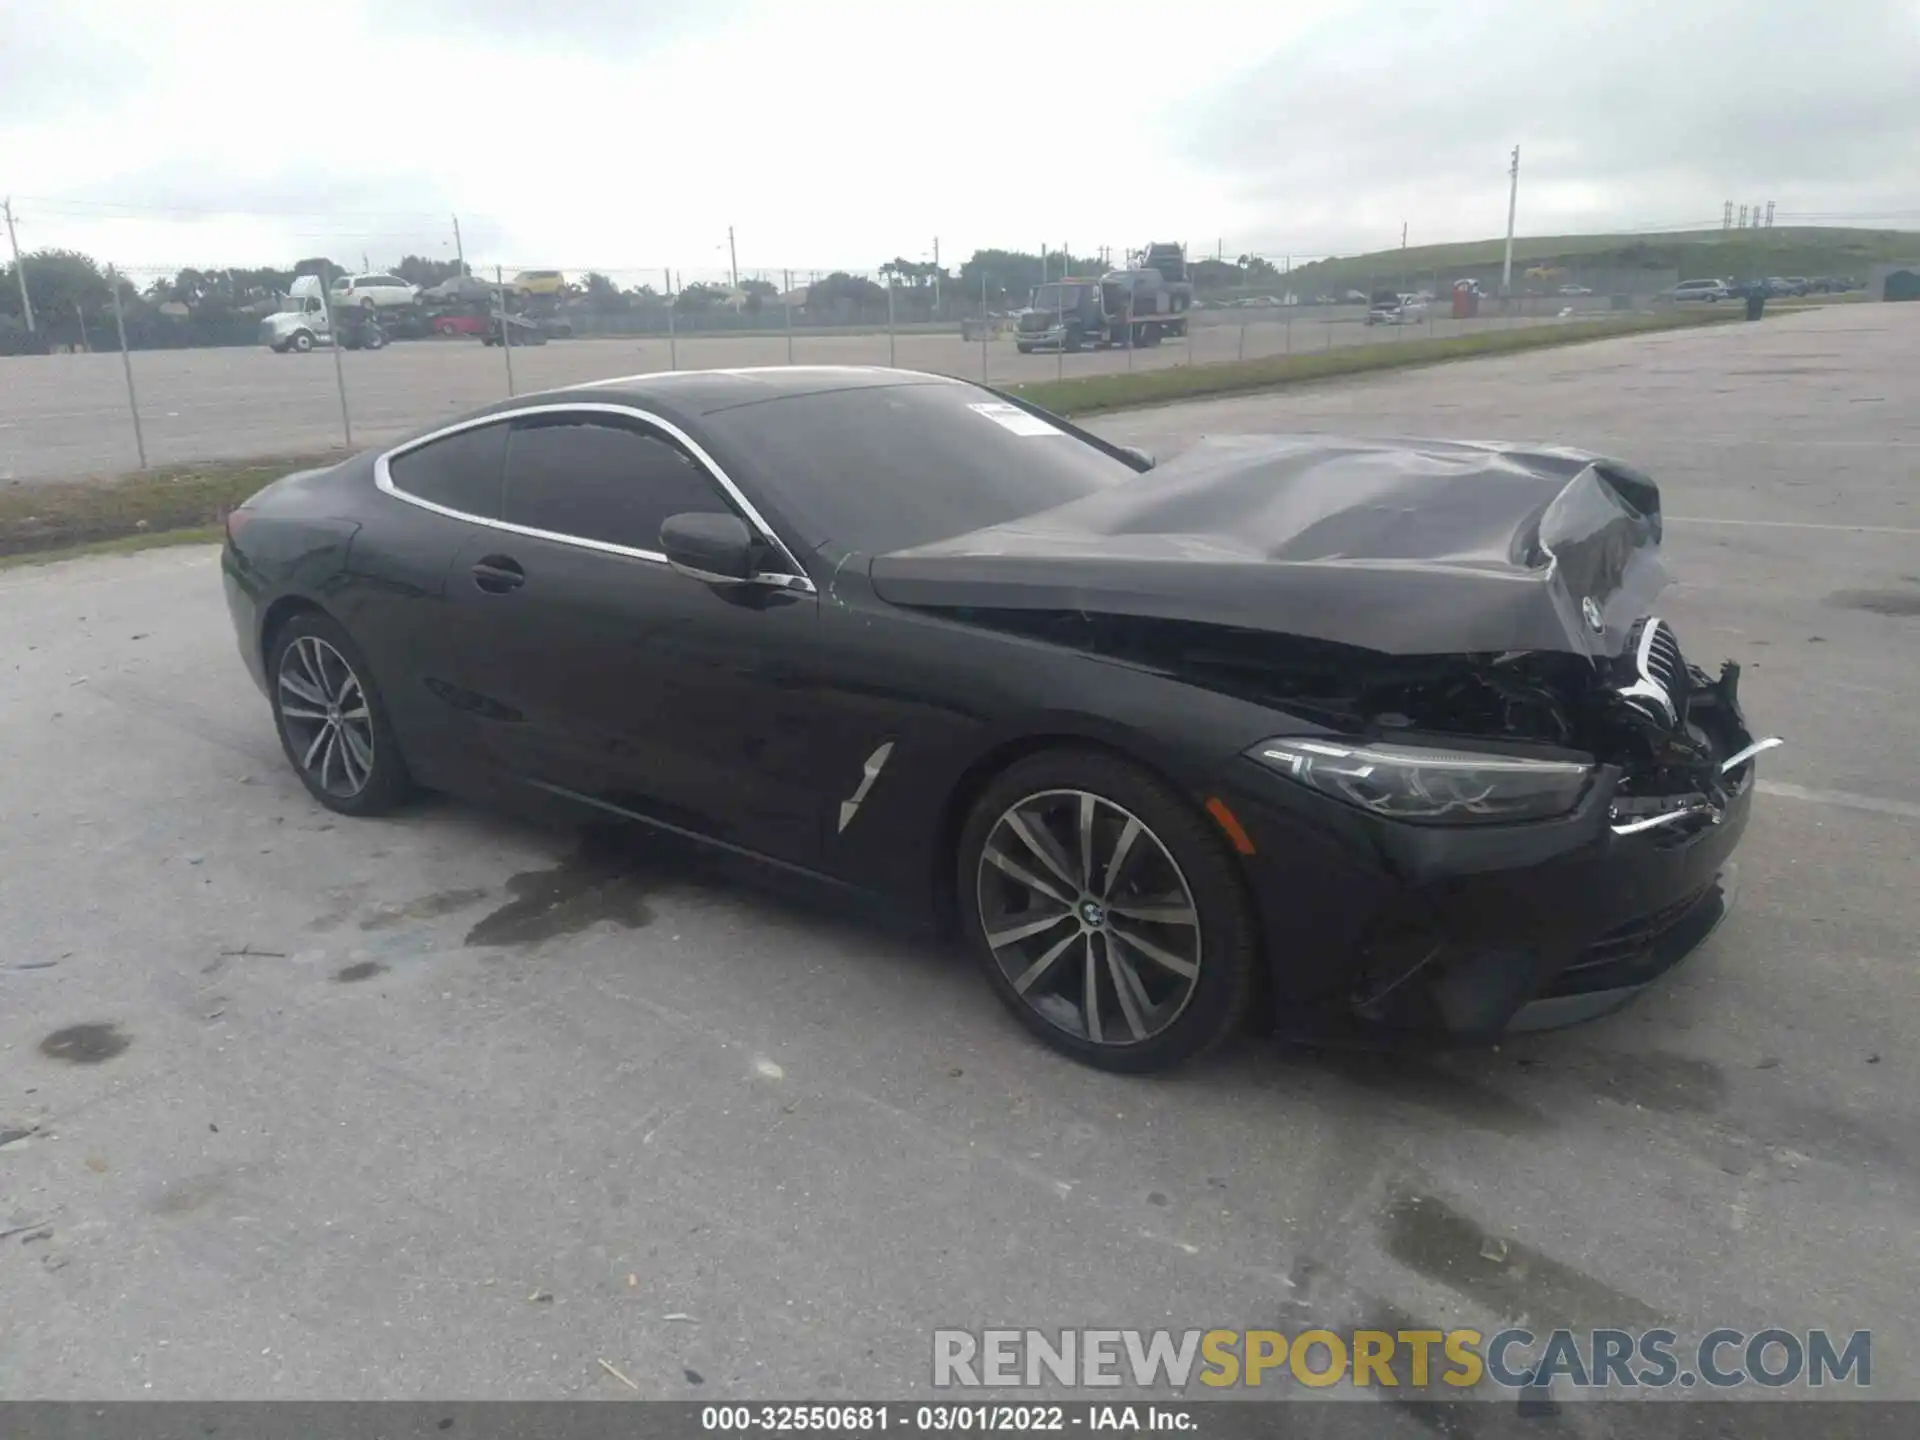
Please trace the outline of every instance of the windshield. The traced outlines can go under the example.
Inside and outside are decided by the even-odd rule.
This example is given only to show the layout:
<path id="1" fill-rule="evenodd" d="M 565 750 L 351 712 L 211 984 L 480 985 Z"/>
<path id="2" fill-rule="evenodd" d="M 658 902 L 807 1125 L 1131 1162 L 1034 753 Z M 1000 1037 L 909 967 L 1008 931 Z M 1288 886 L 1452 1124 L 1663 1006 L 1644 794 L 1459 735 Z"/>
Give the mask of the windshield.
<path id="1" fill-rule="evenodd" d="M 1025 413 L 972 384 L 952 383 L 870 387 L 761 401 L 710 414 L 705 419 L 718 448 L 731 454 L 801 532 L 793 538 L 810 550 L 828 542 L 876 555 L 966 533 L 1044 511 L 1136 477 L 1139 472 L 1094 446 Z"/>
<path id="2" fill-rule="evenodd" d="M 1031 307 L 1037 309 L 1076 309 L 1090 287 L 1084 285 L 1052 283 L 1035 287 L 1030 302 Z"/>

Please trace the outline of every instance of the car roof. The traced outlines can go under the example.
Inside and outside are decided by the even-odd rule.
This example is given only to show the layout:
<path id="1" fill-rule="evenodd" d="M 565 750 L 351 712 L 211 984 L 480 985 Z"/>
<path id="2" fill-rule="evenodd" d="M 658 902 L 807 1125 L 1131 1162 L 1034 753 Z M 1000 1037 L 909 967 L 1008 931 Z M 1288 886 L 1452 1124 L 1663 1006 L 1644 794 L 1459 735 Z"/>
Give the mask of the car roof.
<path id="1" fill-rule="evenodd" d="M 884 367 L 830 366 L 771 366 L 715 370 L 662 372 L 604 379 L 519 397 L 489 410 L 519 409 L 531 404 L 555 404 L 569 401 L 628 404 L 665 414 L 694 417 L 761 401 L 848 390 L 907 385 L 955 385 L 968 383 L 948 376 Z"/>

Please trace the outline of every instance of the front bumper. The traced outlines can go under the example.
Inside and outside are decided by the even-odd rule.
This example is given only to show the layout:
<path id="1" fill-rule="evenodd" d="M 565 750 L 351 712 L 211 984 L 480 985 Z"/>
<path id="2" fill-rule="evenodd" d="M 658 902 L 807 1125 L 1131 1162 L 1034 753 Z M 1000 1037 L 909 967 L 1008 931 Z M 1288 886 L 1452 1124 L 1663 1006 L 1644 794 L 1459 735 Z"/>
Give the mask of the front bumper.
<path id="1" fill-rule="evenodd" d="M 1725 914 L 1731 898 L 1732 859 L 1749 819 L 1756 774 L 1752 758 L 1727 777 L 1725 807 L 1636 833 L 1617 833 L 1611 778 L 1594 785 L 1577 811 L 1553 822 L 1479 828 L 1425 827 L 1379 819 L 1297 785 L 1248 758 L 1237 763 L 1227 799 L 1256 852 L 1244 860 L 1265 938 L 1276 1030 L 1293 1038 L 1333 1044 L 1484 1043 L 1512 1032 L 1553 1029 L 1619 1009 L 1700 946 Z M 1736 705 L 1728 708 L 1721 753 L 1730 755 L 1750 744 Z"/>

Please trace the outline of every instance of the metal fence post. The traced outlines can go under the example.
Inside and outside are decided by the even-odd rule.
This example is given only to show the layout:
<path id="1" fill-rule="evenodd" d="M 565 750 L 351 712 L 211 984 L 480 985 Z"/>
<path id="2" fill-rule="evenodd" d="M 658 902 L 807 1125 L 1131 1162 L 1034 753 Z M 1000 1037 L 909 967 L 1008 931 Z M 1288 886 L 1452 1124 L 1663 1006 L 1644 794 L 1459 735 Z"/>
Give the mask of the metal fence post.
<path id="1" fill-rule="evenodd" d="M 350 449 L 353 444 L 349 404 L 344 384 L 343 339 L 340 312 L 333 302 L 330 279 L 323 270 L 320 277 L 323 284 L 322 313 L 327 322 L 328 336 L 332 351 L 346 444 Z"/>
<path id="2" fill-rule="evenodd" d="M 500 325 L 500 338 L 505 361 L 508 395 L 512 398 L 516 393 L 511 357 L 511 347 L 502 271 L 501 267 L 496 266 L 496 285 L 495 306 Z"/>
<path id="3" fill-rule="evenodd" d="M 1293 354 L 1292 335 L 1292 318 L 1290 314 L 1285 317 L 1285 353 L 1289 355 Z"/>
<path id="4" fill-rule="evenodd" d="M 1244 361 L 1247 332 L 1247 323 L 1243 317 L 1239 330 L 1238 360 Z"/>
<path id="5" fill-rule="evenodd" d="M 794 362 L 794 346 L 792 304 L 792 277 L 790 270 L 784 272 L 785 288 L 782 298 L 786 321 L 786 360 L 790 367 Z"/>
<path id="6" fill-rule="evenodd" d="M 670 370 L 677 370 L 677 344 L 672 271 L 669 267 L 665 272 L 666 312 L 670 354 Z"/>
<path id="7" fill-rule="evenodd" d="M 889 274 L 887 290 L 887 325 L 889 345 L 889 367 L 895 367 L 897 358 L 895 330 L 895 316 L 894 277 Z"/>
<path id="8" fill-rule="evenodd" d="M 986 268 L 983 263 L 981 274 L 981 345 L 982 383 L 987 383 L 989 379 L 988 334 L 989 325 L 988 308 L 988 296 Z"/>
<path id="9" fill-rule="evenodd" d="M 1056 290 L 1056 322 L 1059 333 L 1056 354 L 1056 378 L 1062 378 L 1064 374 L 1064 356 L 1066 348 L 1066 334 L 1064 324 L 1064 283 Z"/>
<path id="10" fill-rule="evenodd" d="M 148 464 L 125 328 L 120 275 L 109 266 L 108 276 L 112 290 L 116 327 L 124 368 L 126 384 L 140 467 L 143 471 L 148 468 Z"/>

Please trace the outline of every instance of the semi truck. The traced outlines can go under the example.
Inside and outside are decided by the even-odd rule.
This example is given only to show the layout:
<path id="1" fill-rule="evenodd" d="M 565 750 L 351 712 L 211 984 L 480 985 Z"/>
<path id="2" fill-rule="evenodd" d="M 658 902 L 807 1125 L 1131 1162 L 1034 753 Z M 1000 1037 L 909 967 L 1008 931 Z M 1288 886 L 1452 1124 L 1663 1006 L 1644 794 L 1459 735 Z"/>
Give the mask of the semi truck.
<path id="1" fill-rule="evenodd" d="M 277 353 L 312 351 L 316 345 L 332 345 L 337 337 L 344 349 L 380 349 L 388 343 L 389 333 L 379 322 L 375 308 L 331 302 L 319 276 L 307 275 L 294 278 L 282 310 L 263 318 L 260 328 L 261 341 Z"/>
<path id="2" fill-rule="evenodd" d="M 1068 277 L 1036 286 L 1016 319 L 1015 345 L 1022 354 L 1041 349 L 1127 348 L 1153 346 L 1168 338 L 1187 334 L 1195 294 L 1182 245 L 1156 241 L 1131 258 L 1134 264 L 1096 277 Z"/>

